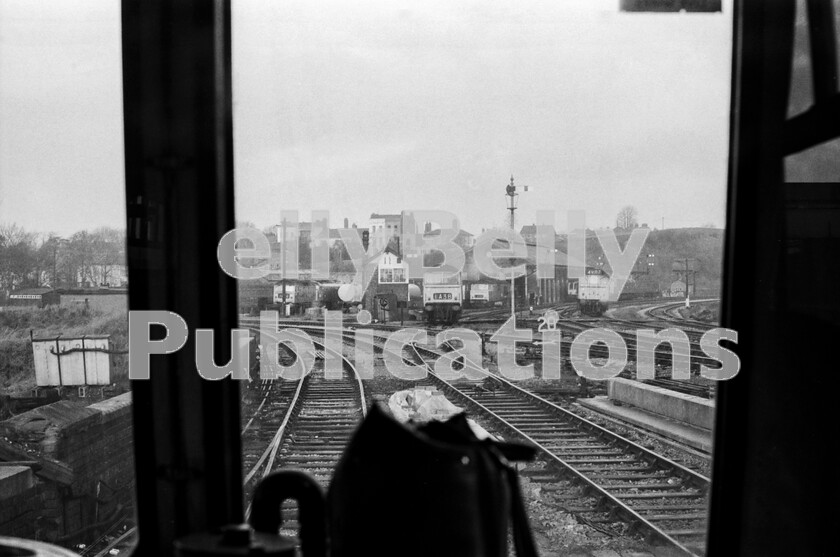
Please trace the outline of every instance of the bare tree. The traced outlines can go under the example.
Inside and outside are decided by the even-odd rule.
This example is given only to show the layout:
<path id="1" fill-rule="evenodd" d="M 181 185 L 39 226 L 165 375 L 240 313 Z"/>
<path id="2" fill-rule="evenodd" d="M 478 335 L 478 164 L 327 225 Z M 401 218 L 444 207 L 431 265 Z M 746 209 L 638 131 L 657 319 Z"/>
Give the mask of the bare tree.
<path id="1" fill-rule="evenodd" d="M 35 239 L 36 234 L 27 231 L 15 223 L 0 223 L 0 245 L 9 246 L 21 243 L 26 243 L 31 244 Z"/>
<path id="2" fill-rule="evenodd" d="M 125 253 L 125 235 L 124 231 L 107 227 L 101 227 L 92 232 L 91 237 L 94 249 L 93 267 L 94 285 L 111 284 L 120 267 L 124 267 L 126 262 Z"/>
<path id="3" fill-rule="evenodd" d="M 121 230 L 104 227 L 91 231 L 79 231 L 66 240 L 54 234 L 41 234 L 29 232 L 14 224 L 0 223 L 0 290 L 49 285 L 53 287 L 64 286 L 75 286 L 80 283 L 96 286 L 113 282 L 125 265 L 125 233 Z"/>
<path id="4" fill-rule="evenodd" d="M 628 230 L 638 226 L 638 210 L 634 207 L 629 205 L 622 208 L 619 212 L 616 218 L 616 227 L 619 229 Z"/>
<path id="5" fill-rule="evenodd" d="M 76 284 L 94 286 L 98 286 L 111 280 L 118 267 L 125 264 L 125 242 L 124 231 L 103 227 L 92 231 L 80 231 L 72 235 L 68 243 L 65 264 L 68 283 L 72 285 Z"/>
<path id="6" fill-rule="evenodd" d="M 38 286 L 38 270 L 36 248 L 36 235 L 13 223 L 0 223 L 0 289 L 13 289 L 28 286 Z"/>

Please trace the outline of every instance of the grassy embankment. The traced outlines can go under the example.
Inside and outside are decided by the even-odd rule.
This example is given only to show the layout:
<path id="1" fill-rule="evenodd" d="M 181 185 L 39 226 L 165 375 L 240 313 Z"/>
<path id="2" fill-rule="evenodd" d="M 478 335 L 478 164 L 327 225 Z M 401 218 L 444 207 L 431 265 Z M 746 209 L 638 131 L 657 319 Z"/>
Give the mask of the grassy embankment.
<path id="1" fill-rule="evenodd" d="M 124 350 L 127 346 L 127 311 L 123 307 L 105 311 L 75 307 L 50 306 L 44 309 L 30 308 L 7 308 L 0 312 L 0 395 L 13 396 L 28 396 L 35 383 L 33 355 L 30 339 L 30 330 L 38 337 L 50 337 L 60 334 L 64 337 L 79 337 L 83 335 L 110 335 L 110 346 L 112 350 Z M 111 379 L 120 386 L 127 386 L 127 355 L 112 355 Z"/>

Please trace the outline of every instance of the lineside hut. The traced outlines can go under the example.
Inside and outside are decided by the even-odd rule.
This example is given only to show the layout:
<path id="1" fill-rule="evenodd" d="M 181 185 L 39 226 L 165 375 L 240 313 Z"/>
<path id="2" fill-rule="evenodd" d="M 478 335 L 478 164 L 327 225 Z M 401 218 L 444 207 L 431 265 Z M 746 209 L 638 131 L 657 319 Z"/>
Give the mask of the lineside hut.
<path id="1" fill-rule="evenodd" d="M 31 307 L 42 308 L 51 305 L 55 305 L 60 303 L 59 295 L 57 291 L 48 287 L 32 288 L 14 290 L 9 293 L 6 305 L 10 307 Z"/>

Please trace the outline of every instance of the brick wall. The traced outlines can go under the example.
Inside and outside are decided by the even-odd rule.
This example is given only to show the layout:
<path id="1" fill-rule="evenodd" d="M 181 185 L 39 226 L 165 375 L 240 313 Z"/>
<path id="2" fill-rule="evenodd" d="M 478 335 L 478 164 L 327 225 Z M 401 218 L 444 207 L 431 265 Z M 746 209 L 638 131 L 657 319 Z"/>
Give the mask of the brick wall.
<path id="1" fill-rule="evenodd" d="M 0 535 L 31 539 L 47 540 L 56 538 L 62 519 L 62 511 L 59 491 L 57 485 L 53 483 L 40 481 L 32 487 L 7 498 L 0 500 Z"/>
<path id="2" fill-rule="evenodd" d="M 0 535 L 14 535 L 14 531 L 26 531 L 28 537 L 49 541 L 71 542 L 78 538 L 82 541 L 93 539 L 93 532 L 80 532 L 109 517 L 119 508 L 129 506 L 133 497 L 134 479 L 131 419 L 131 393 L 127 393 L 82 408 L 68 401 L 61 401 L 32 410 L 0 423 L 0 433 L 14 450 L 20 450 L 23 456 L 13 460 L 33 460 L 43 462 L 43 468 L 37 472 L 37 484 L 30 490 L 0 502 Z M 19 497 L 26 502 L 18 506 L 18 514 L 6 511 Z M 54 468 L 70 471 L 60 476 L 50 472 Z"/>

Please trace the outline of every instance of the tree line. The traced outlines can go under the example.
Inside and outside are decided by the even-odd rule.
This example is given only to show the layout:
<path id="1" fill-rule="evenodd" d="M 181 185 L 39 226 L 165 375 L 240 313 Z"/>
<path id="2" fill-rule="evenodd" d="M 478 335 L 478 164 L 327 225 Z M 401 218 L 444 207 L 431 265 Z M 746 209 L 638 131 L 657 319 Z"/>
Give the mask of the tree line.
<path id="1" fill-rule="evenodd" d="M 98 286 L 104 284 L 112 284 L 120 279 L 125 269 L 125 231 L 106 227 L 79 231 L 64 239 L 54 233 L 43 233 L 28 231 L 15 223 L 0 223 L 0 292 L 32 287 L 55 287 Z"/>

